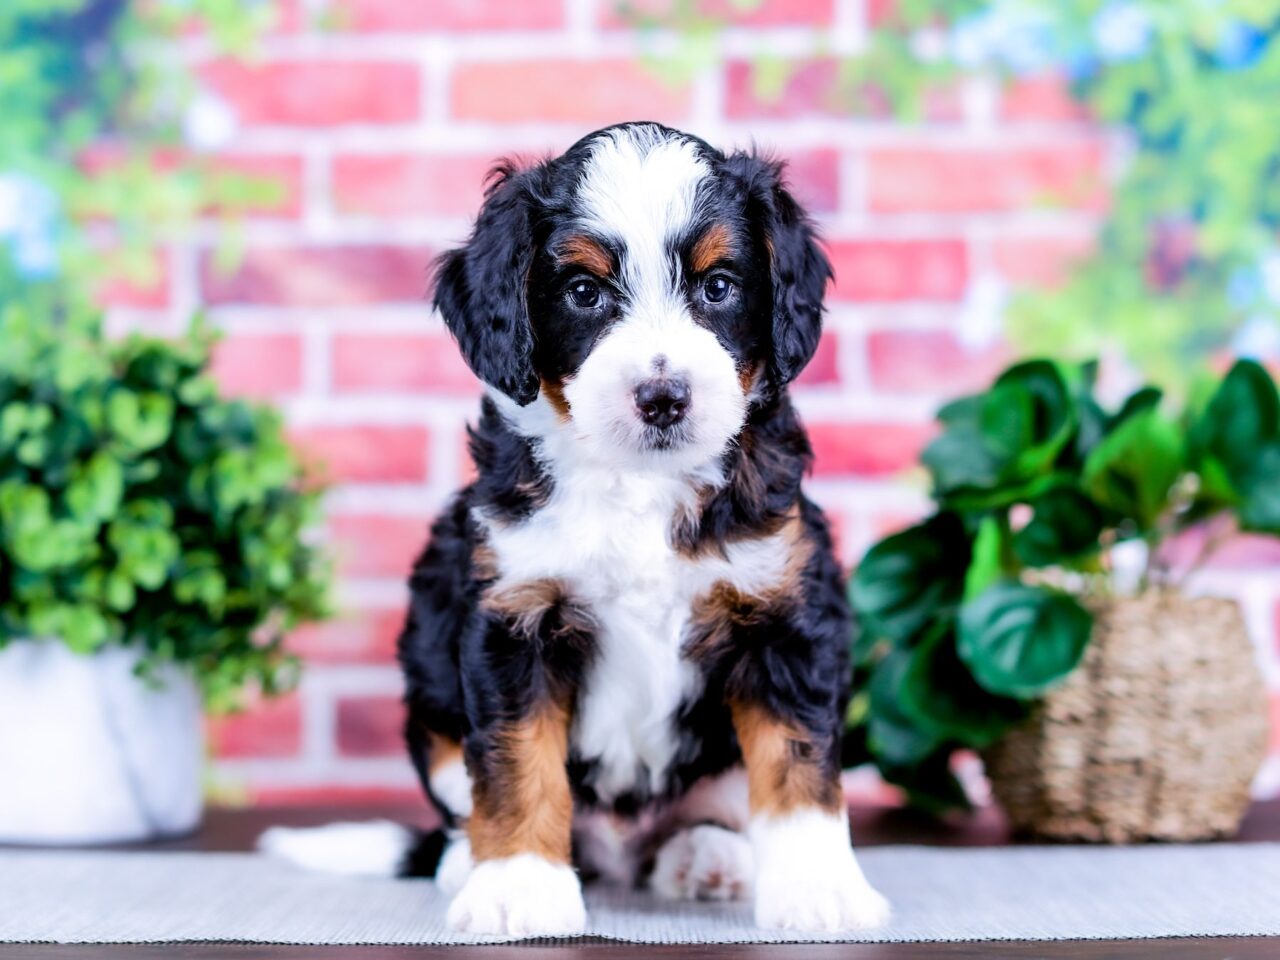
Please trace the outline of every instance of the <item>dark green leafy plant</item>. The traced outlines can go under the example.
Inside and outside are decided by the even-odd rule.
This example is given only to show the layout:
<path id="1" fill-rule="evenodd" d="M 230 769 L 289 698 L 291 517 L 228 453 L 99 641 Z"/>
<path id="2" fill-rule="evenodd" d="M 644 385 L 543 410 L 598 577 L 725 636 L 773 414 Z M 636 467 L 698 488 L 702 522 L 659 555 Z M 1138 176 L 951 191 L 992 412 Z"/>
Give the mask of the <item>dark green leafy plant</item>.
<path id="1" fill-rule="evenodd" d="M 943 430 L 921 456 L 932 477 L 937 512 L 925 521 L 872 546 L 852 578 L 849 594 L 860 624 L 853 650 L 859 691 L 850 710 L 845 762 L 873 762 L 916 803 L 934 810 L 964 804 L 964 794 L 950 772 L 950 757 L 957 748 L 984 749 L 1026 716 L 1032 704 L 1074 670 L 1089 641 L 1092 627 L 1091 603 L 1116 589 L 1115 547 L 1128 541 L 1142 545 L 1146 561 L 1136 586 L 1168 585 L 1189 570 L 1174 571 L 1162 548 L 1171 536 L 1197 524 L 1280 536 L 1280 394 L 1266 370 L 1253 361 L 1239 360 L 1220 382 L 1176 419 L 1165 413 L 1161 390 L 1148 385 L 1109 412 L 1094 395 L 1094 366 L 1067 367 L 1042 359 L 1010 367 L 986 392 L 952 402 L 937 415 Z"/>
<path id="2" fill-rule="evenodd" d="M 286 630 L 325 614 L 329 572 L 304 536 L 316 518 L 317 492 L 308 490 L 275 412 L 222 398 L 207 373 L 210 341 L 199 329 L 177 343 L 135 336 L 118 342 L 104 339 L 97 317 L 87 309 L 62 306 L 66 295 L 30 289 L 26 302 L 0 308 L 0 625 L 0 646 L 26 638 L 54 638 L 85 654 L 107 644 L 127 644 L 143 649 L 145 668 L 163 660 L 189 664 L 214 709 L 233 706 L 247 684 L 273 694 L 291 684 L 297 667 L 281 646 Z"/>

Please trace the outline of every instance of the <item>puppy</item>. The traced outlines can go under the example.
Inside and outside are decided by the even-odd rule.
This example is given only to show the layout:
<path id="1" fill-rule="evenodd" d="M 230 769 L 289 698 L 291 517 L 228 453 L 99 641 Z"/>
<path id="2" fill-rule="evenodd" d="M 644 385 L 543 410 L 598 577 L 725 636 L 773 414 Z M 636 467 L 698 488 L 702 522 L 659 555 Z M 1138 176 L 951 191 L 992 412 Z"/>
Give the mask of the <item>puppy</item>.
<path id="1" fill-rule="evenodd" d="M 848 695 L 850 616 L 826 521 L 800 488 L 812 452 L 786 391 L 818 346 L 829 265 L 803 212 L 783 185 L 781 165 L 747 153 L 724 154 L 696 138 L 653 123 L 630 123 L 592 133 L 559 157 L 525 169 L 497 168 L 470 241 L 440 262 L 434 301 L 472 370 L 489 386 L 469 442 L 478 475 L 440 516 L 411 578 L 411 611 L 398 648 L 407 683 L 407 745 L 423 786 L 450 830 L 418 841 L 396 825 L 322 828 L 320 835 L 271 831 L 263 847 L 313 865 L 432 874 L 454 894 L 447 918 L 458 931 L 496 935 L 569 935 L 585 928 L 580 875 L 649 885 L 664 897 L 754 900 L 756 921 L 764 927 L 831 932 L 883 923 L 888 904 L 866 881 L 852 852 L 839 780 L 839 740 Z"/>

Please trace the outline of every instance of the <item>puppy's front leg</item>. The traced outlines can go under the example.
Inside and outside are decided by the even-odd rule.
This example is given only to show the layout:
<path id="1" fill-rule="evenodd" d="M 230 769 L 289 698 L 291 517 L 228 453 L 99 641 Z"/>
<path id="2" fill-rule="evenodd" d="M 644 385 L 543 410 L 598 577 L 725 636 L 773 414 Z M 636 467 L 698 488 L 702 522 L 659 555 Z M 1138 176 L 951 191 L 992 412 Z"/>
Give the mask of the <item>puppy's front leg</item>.
<path id="1" fill-rule="evenodd" d="M 733 720 L 747 770 L 751 818 L 748 832 L 754 848 L 756 867 L 755 915 L 758 926 L 816 932 L 865 929 L 888 921 L 889 903 L 867 882 L 854 855 L 830 735 L 817 735 L 770 713 L 766 708 L 750 703 L 734 703 Z"/>
<path id="2" fill-rule="evenodd" d="M 473 811 L 468 827 L 475 867 L 448 909 L 448 922 L 454 930 L 485 935 L 548 936 L 581 934 L 586 922 L 580 883 L 570 863 L 572 803 L 566 769 L 568 726 L 568 712 L 557 704 L 545 702 L 532 705 L 521 718 L 501 720 L 467 738 L 468 765 L 473 775 Z"/>

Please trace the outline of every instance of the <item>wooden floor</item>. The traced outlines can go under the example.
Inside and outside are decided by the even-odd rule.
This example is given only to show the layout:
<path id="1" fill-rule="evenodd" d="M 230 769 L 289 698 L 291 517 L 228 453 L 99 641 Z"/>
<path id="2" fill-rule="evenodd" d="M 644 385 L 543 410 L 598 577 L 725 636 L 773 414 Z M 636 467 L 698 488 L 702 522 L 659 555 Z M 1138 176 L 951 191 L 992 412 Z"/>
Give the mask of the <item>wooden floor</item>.
<path id="1" fill-rule="evenodd" d="M 0 945 L 0 960 L 294 960 L 425 960 L 464 953 L 486 960 L 601 960 L 637 956 L 675 958 L 762 960 L 797 957 L 806 960 L 1000 960 L 1004 958 L 1162 960 L 1280 960 L 1280 938 L 1201 938 L 1156 940 L 934 944 L 658 946 L 640 946 L 591 941 L 556 946 L 522 945 L 477 947 L 265 946 L 234 944 L 112 945 Z M 307 825 L 346 819 L 389 817 L 406 823 L 421 822 L 421 809 L 321 808 L 211 812 L 203 829 L 195 835 L 146 846 L 151 850 L 249 850 L 258 834 L 270 824 Z M 1015 842 L 994 810 L 943 825 L 897 810 L 854 808 L 850 817 L 857 846 L 909 843 L 951 846 L 992 846 Z M 1280 802 L 1256 804 L 1237 839 L 1248 842 L 1280 842 Z"/>

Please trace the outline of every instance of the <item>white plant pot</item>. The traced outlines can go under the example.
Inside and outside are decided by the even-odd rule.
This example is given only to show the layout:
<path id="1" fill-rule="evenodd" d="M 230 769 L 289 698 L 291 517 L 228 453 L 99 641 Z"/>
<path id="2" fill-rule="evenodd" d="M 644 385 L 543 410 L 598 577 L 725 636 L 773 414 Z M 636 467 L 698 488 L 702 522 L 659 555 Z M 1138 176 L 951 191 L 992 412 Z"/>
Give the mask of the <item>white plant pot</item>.
<path id="1" fill-rule="evenodd" d="M 138 652 L 125 648 L 108 648 L 90 656 L 74 654 L 59 642 L 19 640 L 0 650 L 0 843 L 37 844 L 89 844 L 133 841 L 186 833 L 197 827 L 202 811 L 202 714 L 200 696 L 190 675 L 175 666 L 158 671 L 159 687 L 146 684 L 134 675 Z"/>

